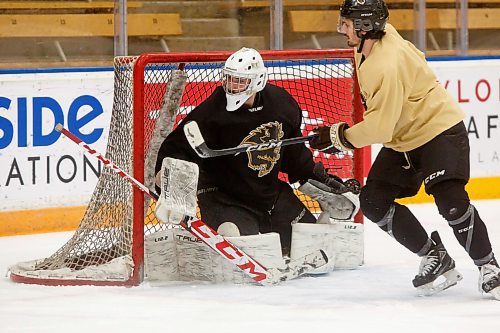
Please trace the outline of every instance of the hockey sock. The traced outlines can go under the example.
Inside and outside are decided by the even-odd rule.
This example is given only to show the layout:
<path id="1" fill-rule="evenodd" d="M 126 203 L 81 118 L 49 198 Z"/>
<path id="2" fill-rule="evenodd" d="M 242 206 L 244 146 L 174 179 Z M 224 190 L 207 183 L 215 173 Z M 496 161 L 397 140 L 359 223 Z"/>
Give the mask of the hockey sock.
<path id="1" fill-rule="evenodd" d="M 426 254 L 432 244 L 425 230 L 417 219 L 406 206 L 395 203 L 390 206 L 388 211 L 382 219 L 376 223 L 379 227 L 390 235 L 412 252 L 422 256 Z"/>
<path id="2" fill-rule="evenodd" d="M 474 206 L 470 202 L 464 183 L 456 180 L 448 180 L 436 184 L 429 189 L 429 193 L 433 195 L 440 214 L 445 218 L 453 229 L 455 236 L 460 244 L 474 261 L 477 266 L 488 262 L 492 257 L 492 250 L 486 227 Z"/>
<path id="3" fill-rule="evenodd" d="M 481 265 L 487 263 L 492 257 L 492 249 L 485 224 L 483 222 L 474 206 L 470 204 L 466 212 L 459 218 L 454 220 L 448 221 L 449 224 L 453 229 L 455 236 L 460 244 L 474 261 L 475 265 Z"/>

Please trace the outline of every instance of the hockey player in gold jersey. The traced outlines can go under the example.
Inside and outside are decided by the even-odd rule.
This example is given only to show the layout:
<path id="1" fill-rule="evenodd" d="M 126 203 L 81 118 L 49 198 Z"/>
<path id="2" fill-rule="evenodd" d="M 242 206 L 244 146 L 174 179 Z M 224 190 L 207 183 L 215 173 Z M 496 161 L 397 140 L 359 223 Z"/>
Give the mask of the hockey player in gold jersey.
<path id="1" fill-rule="evenodd" d="M 408 249 L 422 258 L 419 270 L 412 284 L 424 294 L 432 294 L 453 286 L 462 278 L 455 268 L 455 263 L 444 247 L 437 232 L 432 232 L 430 237 L 417 219 L 406 206 L 397 203 L 394 199 L 415 196 L 423 182 L 427 193 L 433 196 L 440 214 L 445 218 L 458 240 L 480 270 L 480 289 L 500 300 L 500 270 L 494 256 L 486 227 L 475 207 L 471 204 L 465 188 L 470 176 L 469 143 L 464 121 L 464 113 L 456 102 L 439 83 L 426 62 L 424 54 L 398 34 L 394 27 L 387 23 L 389 12 L 383 0 L 345 0 L 341 7 L 337 31 L 347 37 L 347 44 L 356 49 L 355 65 L 365 109 L 362 121 L 350 127 L 344 122 L 316 128 L 319 137 L 311 141 L 312 148 L 330 152 L 346 151 L 374 144 L 384 144 L 372 166 L 360 197 L 363 214 Z M 447 280 L 439 285 L 434 280 L 443 275 Z"/>

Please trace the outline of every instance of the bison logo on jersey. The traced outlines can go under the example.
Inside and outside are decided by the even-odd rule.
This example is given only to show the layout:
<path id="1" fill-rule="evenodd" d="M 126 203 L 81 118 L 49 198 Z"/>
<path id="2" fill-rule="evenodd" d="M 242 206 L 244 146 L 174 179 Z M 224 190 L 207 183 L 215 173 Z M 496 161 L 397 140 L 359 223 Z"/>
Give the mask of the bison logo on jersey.
<path id="1" fill-rule="evenodd" d="M 278 145 L 273 147 L 253 150 L 247 152 L 248 158 L 248 167 L 254 170 L 259 170 L 258 176 L 262 177 L 270 173 L 273 168 L 280 157 L 280 145 Z M 275 141 L 281 140 L 284 134 L 282 128 L 282 124 L 277 122 L 268 122 L 270 123 L 263 124 L 251 131 L 249 135 L 242 140 L 241 145 L 253 145 L 268 142 L 272 140 Z"/>

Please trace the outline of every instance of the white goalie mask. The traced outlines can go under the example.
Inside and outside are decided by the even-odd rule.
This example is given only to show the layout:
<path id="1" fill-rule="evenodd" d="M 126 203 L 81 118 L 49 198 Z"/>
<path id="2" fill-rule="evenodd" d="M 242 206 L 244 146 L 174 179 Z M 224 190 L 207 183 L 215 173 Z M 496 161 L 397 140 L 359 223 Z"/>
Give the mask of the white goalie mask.
<path id="1" fill-rule="evenodd" d="M 234 111 L 241 107 L 252 95 L 264 89 L 267 81 L 267 71 L 261 56 L 255 49 L 244 47 L 230 56 L 226 61 L 222 73 L 222 85 L 225 91 L 227 100 L 226 107 L 226 111 Z"/>

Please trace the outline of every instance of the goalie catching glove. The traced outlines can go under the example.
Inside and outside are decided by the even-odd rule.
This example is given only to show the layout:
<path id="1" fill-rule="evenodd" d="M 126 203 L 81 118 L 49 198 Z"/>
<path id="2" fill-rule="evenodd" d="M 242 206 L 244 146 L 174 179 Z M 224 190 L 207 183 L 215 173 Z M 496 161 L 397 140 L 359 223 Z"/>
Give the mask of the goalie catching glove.
<path id="1" fill-rule="evenodd" d="M 358 212 L 360 204 L 359 202 L 360 184 L 356 179 L 349 179 L 344 182 L 338 177 L 328 174 L 321 163 L 317 163 L 314 168 L 313 173 L 314 179 L 309 179 L 298 188 L 301 192 L 309 196 L 320 204 L 321 209 L 328 214 L 330 218 L 338 220 L 350 220 Z"/>
<path id="2" fill-rule="evenodd" d="M 166 223 L 180 224 L 185 216 L 196 216 L 196 210 L 197 206 L 196 195 L 199 171 L 198 164 L 168 157 L 162 161 L 161 176 L 161 185 L 160 183 L 161 192 L 154 211 L 156 216 L 161 222 Z"/>
<path id="3" fill-rule="evenodd" d="M 344 151 L 352 151 L 355 147 L 345 138 L 344 131 L 350 127 L 344 122 L 340 122 L 329 126 L 321 126 L 312 130 L 317 136 L 310 140 L 310 144 L 311 148 L 321 151 L 326 153 L 333 154 Z"/>

